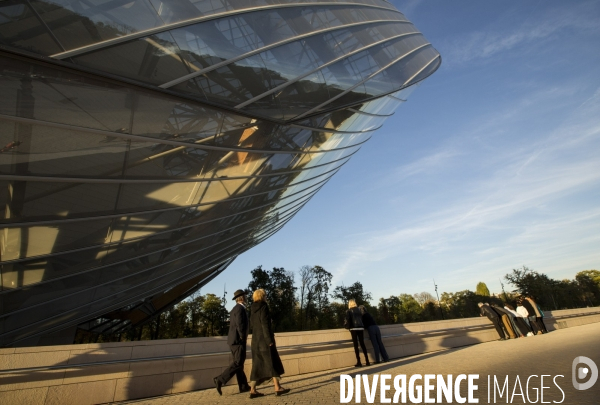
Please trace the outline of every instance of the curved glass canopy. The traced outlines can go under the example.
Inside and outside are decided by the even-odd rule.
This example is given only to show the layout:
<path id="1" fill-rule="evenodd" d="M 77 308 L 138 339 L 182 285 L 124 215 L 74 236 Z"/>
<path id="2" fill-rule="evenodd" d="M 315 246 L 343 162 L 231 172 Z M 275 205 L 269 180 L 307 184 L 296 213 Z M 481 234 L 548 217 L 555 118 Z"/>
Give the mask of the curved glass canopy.
<path id="1" fill-rule="evenodd" d="M 226 268 L 234 258 L 277 232 L 304 206 L 393 113 L 420 81 L 433 73 L 442 62 L 439 54 L 406 17 L 385 0 L 303 1 L 275 0 L 9 0 L 0 2 L 0 240 L 0 346 L 64 343 L 51 339 L 52 333 L 76 328 L 87 333 L 117 332 L 143 323 L 201 287 Z"/>

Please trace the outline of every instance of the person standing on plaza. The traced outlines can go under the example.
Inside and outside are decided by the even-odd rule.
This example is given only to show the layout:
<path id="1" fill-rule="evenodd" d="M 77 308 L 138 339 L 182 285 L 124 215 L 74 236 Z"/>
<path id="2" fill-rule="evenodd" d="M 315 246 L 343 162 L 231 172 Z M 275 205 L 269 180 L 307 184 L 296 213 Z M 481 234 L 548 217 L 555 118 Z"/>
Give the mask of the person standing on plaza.
<path id="1" fill-rule="evenodd" d="M 246 292 L 242 290 L 236 290 L 233 299 L 237 302 L 230 313 L 230 324 L 227 342 L 232 353 L 233 361 L 223 373 L 213 379 L 217 392 L 222 396 L 222 386 L 226 384 L 235 374 L 237 381 L 240 393 L 246 392 L 250 391 L 250 386 L 248 385 L 247 378 L 244 372 L 244 364 L 246 357 L 246 348 L 249 327 L 248 318 L 245 305 L 246 301 Z"/>
<path id="2" fill-rule="evenodd" d="M 528 314 L 528 318 L 531 326 L 535 334 L 540 335 L 543 333 L 542 327 L 537 320 L 536 312 L 530 300 L 526 299 L 525 297 L 521 297 L 519 302 L 521 306 L 522 306 L 527 310 Z"/>
<path id="3" fill-rule="evenodd" d="M 531 323 L 528 310 L 524 307 L 522 302 L 523 298 L 521 296 L 517 301 L 517 305 L 516 312 L 520 314 L 534 335 L 536 335 L 538 331 L 537 327 L 535 323 Z"/>
<path id="4" fill-rule="evenodd" d="M 480 316 L 486 316 L 493 324 L 499 336 L 499 340 L 505 340 L 505 336 L 504 332 L 502 328 L 501 320 L 498 314 L 486 303 L 486 304 L 479 302 L 478 305 L 480 309 Z"/>
<path id="5" fill-rule="evenodd" d="M 493 304 L 489 306 L 493 311 L 497 313 L 504 328 L 508 335 L 508 339 L 514 339 L 517 337 L 515 332 L 513 329 L 508 315 L 502 311 L 500 309 L 496 304 Z"/>
<path id="6" fill-rule="evenodd" d="M 513 339 L 517 337 L 525 337 L 527 333 L 521 330 L 518 326 L 516 320 L 516 316 L 510 311 L 498 305 L 494 304 L 492 306 L 495 311 L 500 314 L 503 320 L 506 319 L 506 323 L 508 324 L 507 329 L 509 328 L 512 329 L 512 333 L 514 334 L 514 338 L 511 334 L 509 329 L 509 334 Z"/>
<path id="7" fill-rule="evenodd" d="M 543 320 L 544 315 L 538 304 L 530 297 L 526 297 L 525 300 L 529 301 L 535 313 L 536 321 L 539 327 L 543 333 L 548 333 Z"/>
<path id="8" fill-rule="evenodd" d="M 367 350 L 364 341 L 364 327 L 361 314 L 354 299 L 350 299 L 348 302 L 348 308 L 344 324 L 345 328 L 350 330 L 357 362 L 354 367 L 362 367 L 361 361 L 360 359 L 358 346 L 359 340 L 365 359 L 365 363 L 368 367 L 370 364 L 368 359 Z"/>
<path id="9" fill-rule="evenodd" d="M 250 399 L 265 396 L 256 390 L 256 386 L 262 383 L 272 379 L 274 383 L 275 392 L 278 397 L 291 391 L 289 389 L 283 388 L 280 384 L 281 374 L 284 374 L 284 368 L 276 348 L 276 345 L 271 323 L 270 312 L 266 299 L 266 293 L 262 288 L 254 291 L 252 298 L 251 314 L 252 338 L 251 346 L 252 356 L 252 366 L 250 380 Z"/>
<path id="10" fill-rule="evenodd" d="M 521 331 L 523 333 L 528 337 L 533 336 L 533 334 L 530 327 L 521 313 L 517 312 L 510 304 L 506 304 L 504 308 L 504 309 L 508 311 L 514 315 L 514 321 L 517 326 Z"/>
<path id="11" fill-rule="evenodd" d="M 374 349 L 375 357 L 375 362 L 376 364 L 380 363 L 380 355 L 384 362 L 388 362 L 389 357 L 384 346 L 382 341 L 380 329 L 376 323 L 372 316 L 367 310 L 365 306 L 361 305 L 359 309 L 362 315 L 363 325 L 369 335 L 370 340 Z"/>

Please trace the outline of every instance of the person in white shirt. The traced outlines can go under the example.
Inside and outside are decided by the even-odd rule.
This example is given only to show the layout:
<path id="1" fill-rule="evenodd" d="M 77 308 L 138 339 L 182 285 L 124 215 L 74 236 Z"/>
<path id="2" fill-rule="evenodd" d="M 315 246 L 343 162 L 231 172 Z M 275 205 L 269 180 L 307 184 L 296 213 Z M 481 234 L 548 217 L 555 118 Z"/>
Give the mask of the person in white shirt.
<path id="1" fill-rule="evenodd" d="M 514 309 L 511 305 L 508 304 L 504 307 L 509 311 L 514 313 L 517 317 L 517 319 L 516 317 L 518 323 L 522 323 L 522 325 L 526 327 L 527 332 L 527 336 L 534 336 L 534 334 L 529 323 L 528 317 L 528 313 L 527 309 L 522 306 L 518 305 L 516 311 Z"/>

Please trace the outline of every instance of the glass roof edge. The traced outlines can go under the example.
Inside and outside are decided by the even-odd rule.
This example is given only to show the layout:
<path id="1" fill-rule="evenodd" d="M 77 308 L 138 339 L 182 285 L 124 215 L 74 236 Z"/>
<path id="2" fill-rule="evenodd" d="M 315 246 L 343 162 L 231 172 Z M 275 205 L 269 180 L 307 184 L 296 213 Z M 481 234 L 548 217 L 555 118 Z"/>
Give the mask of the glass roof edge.
<path id="1" fill-rule="evenodd" d="M 50 55 L 51 58 L 58 59 L 63 59 L 87 53 L 96 50 L 109 47 L 114 45 L 154 34 L 203 22 L 230 16 L 264 10 L 272 10 L 276 9 L 313 6 L 354 6 L 379 9 L 397 13 L 404 15 L 400 11 L 376 5 L 345 2 L 312 2 L 308 3 L 296 3 L 262 6 L 245 9 L 232 10 L 225 12 L 198 17 L 161 26 L 139 31 L 134 33 L 99 42 L 63 52 Z"/>

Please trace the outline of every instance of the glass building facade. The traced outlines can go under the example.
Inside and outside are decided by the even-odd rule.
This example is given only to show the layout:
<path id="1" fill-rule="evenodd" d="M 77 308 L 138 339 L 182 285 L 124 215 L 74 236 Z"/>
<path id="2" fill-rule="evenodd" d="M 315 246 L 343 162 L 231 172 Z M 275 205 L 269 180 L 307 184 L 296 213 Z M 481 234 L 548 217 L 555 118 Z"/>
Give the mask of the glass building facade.
<path id="1" fill-rule="evenodd" d="M 385 0 L 294 1 L 289 0 L 5 0 L 0 3 L 0 346 L 44 344 L 44 337 L 64 331 L 117 332 L 143 323 L 200 288 L 226 268 L 235 257 L 279 231 L 376 131 L 420 82 L 440 67 L 440 55 L 406 17 Z"/>

